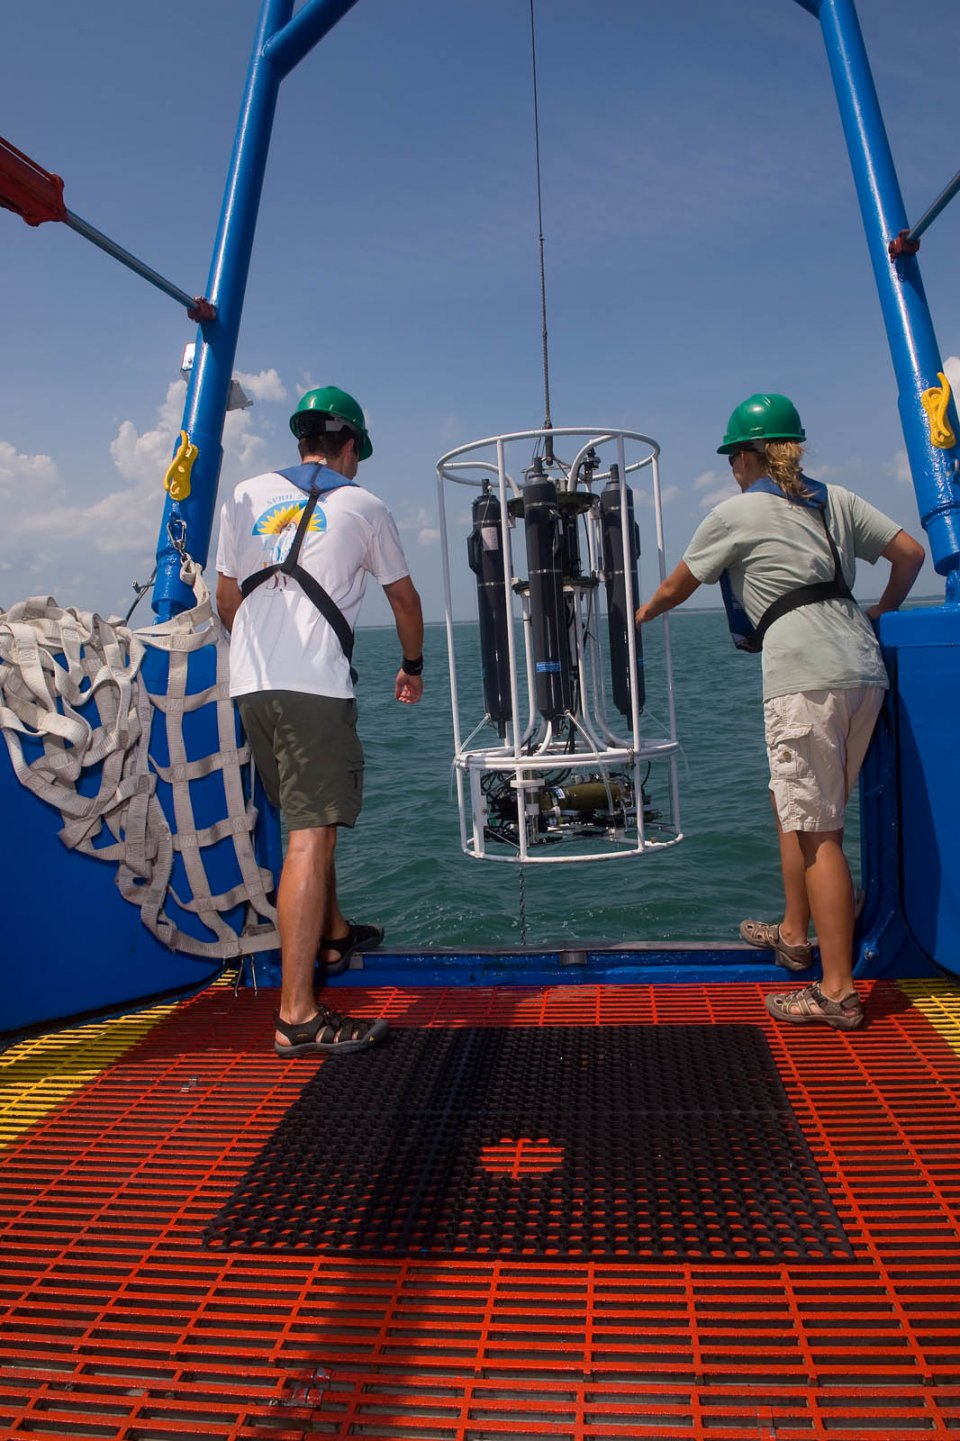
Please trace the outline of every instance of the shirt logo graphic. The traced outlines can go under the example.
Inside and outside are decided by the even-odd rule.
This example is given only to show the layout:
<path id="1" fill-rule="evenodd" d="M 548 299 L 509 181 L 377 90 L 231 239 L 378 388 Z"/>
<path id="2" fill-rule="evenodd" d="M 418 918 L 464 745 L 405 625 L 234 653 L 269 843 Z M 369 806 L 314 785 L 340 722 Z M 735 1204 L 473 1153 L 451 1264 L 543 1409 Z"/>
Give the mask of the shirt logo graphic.
<path id="1" fill-rule="evenodd" d="M 286 501 L 278 502 L 262 513 L 253 526 L 252 535 L 266 537 L 264 544 L 265 550 L 270 549 L 269 559 L 265 558 L 265 564 L 281 564 L 292 546 L 298 524 L 306 503 L 305 499 L 301 501 Z M 318 505 L 314 510 L 307 527 L 307 533 L 324 532 L 327 526 L 326 517 Z"/>

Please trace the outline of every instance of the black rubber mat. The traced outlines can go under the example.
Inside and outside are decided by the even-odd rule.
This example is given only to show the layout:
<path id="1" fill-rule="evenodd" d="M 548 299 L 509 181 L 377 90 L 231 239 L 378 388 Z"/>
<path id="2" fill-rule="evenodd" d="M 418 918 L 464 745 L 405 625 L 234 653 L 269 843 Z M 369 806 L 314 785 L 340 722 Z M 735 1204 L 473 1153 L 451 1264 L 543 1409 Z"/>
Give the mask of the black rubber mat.
<path id="1" fill-rule="evenodd" d="M 752 1026 L 625 1026 L 397 1030 L 371 1051 L 320 1065 L 203 1238 L 210 1249 L 388 1256 L 461 1255 L 465 1258 L 584 1257 L 599 1260 L 816 1261 L 852 1259 L 853 1253 L 820 1172 L 798 1125 L 762 1031 Z"/>

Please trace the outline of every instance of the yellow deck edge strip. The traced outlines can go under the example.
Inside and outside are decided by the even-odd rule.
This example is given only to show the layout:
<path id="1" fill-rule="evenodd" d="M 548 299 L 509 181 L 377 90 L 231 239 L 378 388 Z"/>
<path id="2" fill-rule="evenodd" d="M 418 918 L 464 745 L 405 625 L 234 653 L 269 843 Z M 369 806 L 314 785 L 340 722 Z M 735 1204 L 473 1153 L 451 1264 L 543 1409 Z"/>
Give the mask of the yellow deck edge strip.
<path id="1" fill-rule="evenodd" d="M 0 1152 L 143 1039 L 152 1028 L 186 1001 L 162 1004 L 118 1017 L 27 1039 L 0 1053 Z M 236 974 L 230 970 L 211 982 L 212 986 L 233 986 Z"/>
<path id="2" fill-rule="evenodd" d="M 177 1007 L 174 1003 L 155 1006 L 143 1011 L 23 1040 L 0 1054 L 0 1152 L 86 1084 L 119 1059 Z"/>
<path id="3" fill-rule="evenodd" d="M 925 1016 L 936 1031 L 943 1036 L 953 1050 L 960 1054 L 960 981 L 937 980 L 900 980 L 898 986 L 916 1008 Z"/>
<path id="4" fill-rule="evenodd" d="M 94 1022 L 19 1041 L 0 1054 L 0 1152 L 143 1039 L 155 1025 L 188 1001 L 164 1003 L 100 1022 Z M 235 986 L 236 971 L 230 968 L 210 983 L 214 987 Z"/>

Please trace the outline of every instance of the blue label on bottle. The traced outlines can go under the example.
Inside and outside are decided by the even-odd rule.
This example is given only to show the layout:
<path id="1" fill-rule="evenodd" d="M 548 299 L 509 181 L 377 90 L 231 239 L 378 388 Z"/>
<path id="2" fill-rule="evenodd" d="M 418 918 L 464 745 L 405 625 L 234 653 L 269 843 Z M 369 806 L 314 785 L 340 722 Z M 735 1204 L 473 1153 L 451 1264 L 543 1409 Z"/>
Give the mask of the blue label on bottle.
<path id="1" fill-rule="evenodd" d="M 539 673 L 560 673 L 561 666 L 559 661 L 545 661 L 536 663 L 536 671 Z"/>

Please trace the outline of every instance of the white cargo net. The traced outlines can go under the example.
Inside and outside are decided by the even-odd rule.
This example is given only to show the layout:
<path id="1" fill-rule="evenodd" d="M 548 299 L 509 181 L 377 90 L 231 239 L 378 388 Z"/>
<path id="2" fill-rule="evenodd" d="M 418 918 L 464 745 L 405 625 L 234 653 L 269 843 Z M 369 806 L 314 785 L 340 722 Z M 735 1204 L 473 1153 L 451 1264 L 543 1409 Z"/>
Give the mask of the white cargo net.
<path id="1" fill-rule="evenodd" d="M 234 711 L 228 689 L 228 644 L 198 567 L 186 557 L 180 578 L 193 589 L 195 606 L 164 623 L 138 629 L 85 612 L 60 608 L 51 597 L 34 597 L 0 612 L 0 724 L 18 781 L 59 811 L 64 823 L 59 835 L 65 847 L 117 865 L 117 884 L 124 898 L 140 908 L 144 925 L 163 945 L 186 954 L 228 960 L 279 947 L 275 907 L 266 897 L 274 878 L 256 862 L 252 838 L 257 812 L 245 795 L 242 768 L 250 759 L 247 745 L 237 746 Z M 210 755 L 189 761 L 183 737 L 183 715 L 206 705 L 216 705 L 218 749 Z M 193 812 L 190 782 L 221 770 L 227 814 L 212 825 L 198 829 Z M 241 881 L 223 894 L 212 895 L 204 863 L 203 850 L 228 836 L 233 840 Z M 209 644 L 216 645 L 216 684 L 196 694 L 187 694 L 189 653 Z M 139 671 L 148 647 L 169 653 L 168 682 L 164 695 L 150 694 Z M 215 939 L 199 939 L 185 932 L 164 912 L 168 894 L 183 911 L 195 914 Z M 170 765 L 163 768 L 148 754 L 154 708 L 164 714 Z M 170 885 L 176 853 L 180 854 L 192 896 L 181 899 Z M 172 831 L 156 793 L 157 777 L 170 785 L 177 830 Z M 224 914 L 245 903 L 246 917 L 240 935 L 223 919 Z M 81 794 L 79 781 L 101 765 L 97 794 Z M 40 743 L 43 753 L 28 761 L 21 738 L 30 738 L 29 752 Z"/>

